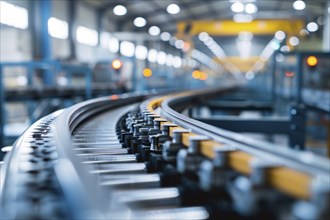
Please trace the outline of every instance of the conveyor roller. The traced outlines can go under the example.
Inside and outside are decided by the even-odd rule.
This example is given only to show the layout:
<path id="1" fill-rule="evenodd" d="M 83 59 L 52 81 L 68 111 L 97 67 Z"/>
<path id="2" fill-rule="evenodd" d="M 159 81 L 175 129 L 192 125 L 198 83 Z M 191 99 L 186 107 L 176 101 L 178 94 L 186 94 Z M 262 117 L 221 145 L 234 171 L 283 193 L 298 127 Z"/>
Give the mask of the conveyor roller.
<path id="1" fill-rule="evenodd" d="M 219 89 L 202 91 L 181 93 L 153 98 L 148 95 L 127 95 L 114 99 L 107 97 L 87 101 L 57 112 L 38 121 L 25 132 L 18 140 L 1 167 L 4 177 L 1 183 L 2 216 L 11 219 L 42 219 L 51 217 L 55 219 L 283 219 L 327 219 L 329 215 L 329 160 L 313 155 L 288 149 L 280 150 L 270 143 L 253 140 L 242 135 L 217 128 L 189 118 L 180 112 L 192 101 L 218 94 L 228 90 Z M 307 209 L 310 216 L 304 214 Z"/>

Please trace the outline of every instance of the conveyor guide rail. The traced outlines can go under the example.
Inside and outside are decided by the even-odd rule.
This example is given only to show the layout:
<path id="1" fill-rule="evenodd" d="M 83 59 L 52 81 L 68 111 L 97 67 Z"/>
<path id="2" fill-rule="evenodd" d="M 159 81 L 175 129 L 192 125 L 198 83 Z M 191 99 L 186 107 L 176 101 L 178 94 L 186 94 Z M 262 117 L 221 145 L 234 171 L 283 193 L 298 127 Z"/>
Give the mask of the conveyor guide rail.
<path id="1" fill-rule="evenodd" d="M 217 128 L 192 119 L 179 112 L 187 106 L 200 100 L 233 89 L 229 88 L 185 92 L 148 99 L 151 94 L 140 94 L 116 96 L 95 99 L 78 104 L 70 108 L 46 117 L 37 122 L 21 136 L 1 167 L 3 177 L 1 183 L 1 217 L 16 219 L 22 218 L 29 219 L 53 217 L 71 219 L 217 219 L 221 218 L 228 219 L 280 219 L 286 216 L 303 219 L 314 218 L 328 218 L 329 194 L 329 160 L 307 153 L 282 148 L 265 142 L 257 141 L 242 135 Z M 304 216 L 306 209 L 313 211 L 308 212 L 310 216 Z M 274 210 L 273 204 L 278 205 L 278 210 Z"/>

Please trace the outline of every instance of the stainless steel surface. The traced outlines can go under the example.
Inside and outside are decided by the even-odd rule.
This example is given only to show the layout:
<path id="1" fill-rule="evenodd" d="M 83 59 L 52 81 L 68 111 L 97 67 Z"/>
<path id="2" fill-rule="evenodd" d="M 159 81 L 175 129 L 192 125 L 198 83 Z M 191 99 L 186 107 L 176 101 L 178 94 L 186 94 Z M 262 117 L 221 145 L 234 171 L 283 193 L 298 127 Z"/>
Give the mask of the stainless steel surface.
<path id="1" fill-rule="evenodd" d="M 156 189 L 153 188 L 149 189 L 137 189 L 131 190 L 127 189 L 123 190 L 118 190 L 111 195 L 113 196 L 111 204 L 112 204 L 112 208 L 119 208 L 116 206 L 121 206 L 127 202 L 132 208 L 139 209 L 151 209 L 156 207 L 163 206 L 179 207 L 180 203 L 180 196 L 178 188 L 162 188 Z"/>
<path id="2" fill-rule="evenodd" d="M 191 96 L 169 98 L 162 103 L 161 110 L 161 115 L 165 118 L 181 126 L 189 128 L 193 132 L 204 135 L 215 141 L 222 143 L 229 144 L 236 147 L 236 148 L 249 153 L 258 157 L 267 159 L 289 167 L 313 174 L 328 175 L 330 172 L 330 164 L 328 159 L 316 155 L 309 152 L 300 152 L 284 147 L 280 148 L 276 145 L 266 142 L 250 138 L 245 135 L 232 132 L 209 125 L 190 118 L 180 113 L 175 110 L 176 107 L 184 105 L 197 97 L 195 93 Z M 203 94 L 198 94 L 199 97 L 207 94 Z"/>
<path id="3" fill-rule="evenodd" d="M 110 186 L 116 188 L 126 189 L 133 188 L 148 188 L 159 187 L 160 185 L 160 178 L 158 174 L 137 174 L 133 175 L 125 174 L 121 174 L 119 175 L 104 175 L 100 177 L 100 185 L 103 186 Z"/>
<path id="4" fill-rule="evenodd" d="M 111 174 L 122 173 L 120 174 L 127 173 L 145 173 L 146 171 L 146 165 L 143 163 L 123 163 L 119 164 L 115 163 L 117 164 L 102 164 L 94 165 L 93 170 L 89 172 L 96 174 Z"/>
<path id="5" fill-rule="evenodd" d="M 328 160 L 290 150 L 277 149 L 271 144 L 253 140 L 244 136 L 216 128 L 191 119 L 176 111 L 190 101 L 210 94 L 213 95 L 223 90 L 210 90 L 189 96 L 171 98 L 165 101 L 157 111 L 161 116 L 178 125 L 190 129 L 175 132 L 173 142 L 169 136 L 162 143 L 158 138 L 155 142 L 149 143 L 156 130 L 159 139 L 169 132 L 159 130 L 159 124 L 155 123 L 147 112 L 134 114 L 139 106 L 144 112 L 146 102 L 139 104 L 146 96 L 125 96 L 117 100 L 111 100 L 106 97 L 88 101 L 56 113 L 36 123 L 19 139 L 1 166 L 1 171 L 5 178 L 0 181 L 2 206 L 3 217 L 11 219 L 37 219 L 50 217 L 65 219 L 205 219 L 212 218 L 212 210 L 226 210 L 227 206 L 220 203 L 229 194 L 221 194 L 230 182 L 241 197 L 235 197 L 233 202 L 238 208 L 234 211 L 242 214 L 259 209 L 256 205 L 259 198 L 267 198 L 274 191 L 259 184 L 257 188 L 251 179 L 232 172 L 226 165 L 226 151 L 240 150 L 247 152 L 270 163 L 294 168 L 323 178 L 315 179 L 313 191 L 317 197 L 316 202 L 310 201 L 309 207 L 315 208 L 315 204 L 325 205 L 323 196 L 330 191 L 325 185 L 330 170 Z M 201 156 L 199 142 L 208 139 L 214 140 L 227 144 L 221 152 L 216 152 L 217 156 L 213 162 Z M 203 136 L 192 136 L 189 150 L 183 149 L 181 135 L 190 131 Z M 168 173 L 155 171 L 150 168 L 164 161 L 170 166 Z M 145 156 L 149 158 L 145 163 L 141 162 L 141 152 L 133 147 L 145 147 Z M 178 181 L 174 187 L 163 186 L 167 174 L 171 178 L 166 181 Z M 263 182 L 263 166 L 258 166 L 259 182 Z M 118 129 L 118 122 L 133 129 L 125 131 Z M 122 132 L 127 133 L 126 139 L 121 139 Z M 301 210 L 301 206 L 297 202 L 296 209 Z M 240 215 L 238 219 L 246 219 L 245 215 Z M 125 141 L 131 145 L 123 147 Z M 148 121 L 144 123 L 144 115 Z M 127 121 L 120 119 L 129 117 Z M 135 154 L 127 154 L 131 150 Z M 222 219 L 230 219 L 227 215 Z M 179 151 L 178 155 L 172 154 Z"/>
<path id="6" fill-rule="evenodd" d="M 140 216 L 152 207 L 154 211 L 164 212 L 164 216 L 168 215 L 167 211 L 162 209 L 166 207 L 179 205 L 178 193 L 178 189 L 174 188 L 166 189 L 158 189 L 160 186 L 160 176 L 157 174 L 146 174 L 146 167 L 144 163 L 137 163 L 135 155 L 128 155 L 127 150 L 122 148 L 116 134 L 116 124 L 122 115 L 132 109 L 136 105 L 129 105 L 99 114 L 95 117 L 80 124 L 76 127 L 72 128 L 72 141 L 69 145 L 73 149 L 67 149 L 61 156 L 66 156 L 75 168 L 75 172 L 80 178 L 80 182 L 85 188 L 85 192 L 80 192 L 90 197 L 93 192 L 92 187 L 98 184 L 100 192 L 93 195 L 95 199 L 89 199 L 94 203 L 89 207 L 96 207 L 103 214 L 106 219 L 131 218 L 136 219 L 133 216 L 138 208 L 141 212 Z M 183 213 L 190 214 L 192 210 L 181 209 L 177 207 L 174 211 L 178 213 L 177 216 L 183 215 Z M 103 208 L 101 203 L 110 199 L 110 209 Z M 132 211 L 132 216 L 127 216 L 127 209 Z M 117 211 L 120 203 L 120 209 L 126 210 L 121 213 Z M 198 210 L 195 212 L 203 214 L 204 209 Z M 95 202 L 96 197 L 101 199 Z M 57 140 L 61 137 L 63 133 L 60 134 Z"/>

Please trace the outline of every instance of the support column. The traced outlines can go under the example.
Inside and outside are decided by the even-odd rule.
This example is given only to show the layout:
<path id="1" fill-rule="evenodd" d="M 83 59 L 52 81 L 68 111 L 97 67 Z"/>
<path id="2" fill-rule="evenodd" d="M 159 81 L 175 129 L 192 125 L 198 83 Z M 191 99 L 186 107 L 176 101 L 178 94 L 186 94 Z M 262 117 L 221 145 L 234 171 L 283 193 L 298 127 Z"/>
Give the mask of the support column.
<path id="1" fill-rule="evenodd" d="M 35 61 L 36 60 L 40 59 L 41 56 L 39 52 L 40 50 L 39 43 L 38 45 L 39 40 L 38 37 L 39 37 L 37 33 L 38 33 L 40 28 L 38 26 L 37 21 L 40 20 L 36 12 L 36 1 L 29 1 L 29 11 L 28 16 L 29 22 L 29 26 L 31 37 L 31 43 L 32 57 Z"/>
<path id="2" fill-rule="evenodd" d="M 271 89 L 270 87 L 271 97 L 272 102 L 274 105 L 276 98 L 276 57 L 278 53 L 275 52 L 273 55 L 272 59 L 271 78 Z"/>
<path id="3" fill-rule="evenodd" d="M 41 28 L 40 33 L 41 39 L 40 37 L 41 43 L 41 55 L 43 60 L 48 60 L 52 59 L 51 39 L 48 33 L 48 21 L 51 16 L 52 4 L 51 0 L 42 0 L 44 1 L 40 1 L 40 6 L 39 8 L 40 12 L 40 16 Z"/>
<path id="4" fill-rule="evenodd" d="M 296 53 L 297 62 L 295 71 L 296 73 L 295 77 L 296 83 L 296 88 L 297 86 L 295 93 L 296 91 L 296 98 L 295 96 L 296 103 L 301 103 L 302 101 L 302 93 L 303 79 L 303 60 L 304 56 L 300 53 L 298 53 L 297 55 Z"/>
<path id="5" fill-rule="evenodd" d="M 69 16 L 68 20 L 69 34 L 69 39 L 70 55 L 69 59 L 73 60 L 76 59 L 76 52 L 75 39 L 76 35 L 75 30 L 76 26 L 75 22 L 76 14 L 76 1 L 74 0 L 70 0 L 69 2 L 68 0 Z"/>
<path id="6" fill-rule="evenodd" d="M 40 44 L 40 50 L 41 60 L 46 61 L 50 61 L 52 58 L 52 48 L 51 39 L 48 33 L 48 21 L 51 16 L 52 10 L 52 2 L 53 1 L 49 0 L 38 1 L 38 11 L 40 15 L 40 28 L 39 32 Z M 46 69 L 48 70 L 43 71 L 43 84 L 47 86 L 52 84 L 53 82 L 53 72 L 51 72 L 55 70 Z"/>
<path id="7" fill-rule="evenodd" d="M 97 24 L 98 40 L 98 46 L 101 46 L 101 35 L 103 28 L 103 23 L 104 11 L 103 9 L 99 9 L 98 11 L 97 9 Z"/>
<path id="8" fill-rule="evenodd" d="M 323 51 L 328 52 L 330 51 L 330 8 L 330 2 L 328 1 L 326 6 L 325 9 L 325 13 L 324 18 L 325 20 L 323 32 Z"/>
<path id="9" fill-rule="evenodd" d="M 134 90 L 135 91 L 142 91 L 143 89 L 143 83 L 142 72 L 145 67 L 145 62 L 136 58 L 134 58 L 135 60 L 135 65 L 132 80 L 134 80 L 134 85 L 135 83 Z M 144 42 L 140 37 L 135 43 L 136 47 L 138 45 L 144 45 Z"/>

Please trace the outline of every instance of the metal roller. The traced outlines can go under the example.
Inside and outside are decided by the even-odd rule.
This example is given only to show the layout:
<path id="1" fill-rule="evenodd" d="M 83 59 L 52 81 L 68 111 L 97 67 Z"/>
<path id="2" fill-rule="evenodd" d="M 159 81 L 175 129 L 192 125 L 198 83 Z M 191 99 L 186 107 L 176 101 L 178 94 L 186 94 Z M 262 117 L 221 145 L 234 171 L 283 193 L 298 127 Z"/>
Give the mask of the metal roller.
<path id="1" fill-rule="evenodd" d="M 125 95 L 113 101 L 107 97 L 90 100 L 60 111 L 41 119 L 33 125 L 19 138 L 1 166 L 2 177 L 1 186 L 1 214 L 6 219 L 159 219 L 328 219 L 328 214 L 330 185 L 329 176 L 329 160 L 305 153 L 298 153 L 290 149 L 280 150 L 269 143 L 254 140 L 239 134 L 220 129 L 192 119 L 180 113 L 187 104 L 204 96 L 213 96 L 233 88 L 229 88 L 182 93 L 151 98 L 147 95 Z"/>

